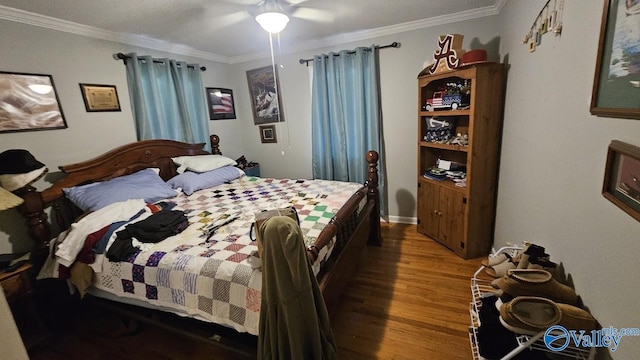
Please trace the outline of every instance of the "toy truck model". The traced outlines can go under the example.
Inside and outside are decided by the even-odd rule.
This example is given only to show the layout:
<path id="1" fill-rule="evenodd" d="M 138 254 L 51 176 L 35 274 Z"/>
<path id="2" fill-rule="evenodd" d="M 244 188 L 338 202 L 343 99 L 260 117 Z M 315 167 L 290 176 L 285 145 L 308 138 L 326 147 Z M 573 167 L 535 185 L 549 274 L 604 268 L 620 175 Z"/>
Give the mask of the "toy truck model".
<path id="1" fill-rule="evenodd" d="M 427 99 L 425 107 L 427 111 L 432 111 L 436 109 L 450 108 L 453 110 L 457 109 L 462 103 L 462 98 L 461 94 L 457 94 L 445 95 L 442 91 L 434 92 L 432 99 Z"/>

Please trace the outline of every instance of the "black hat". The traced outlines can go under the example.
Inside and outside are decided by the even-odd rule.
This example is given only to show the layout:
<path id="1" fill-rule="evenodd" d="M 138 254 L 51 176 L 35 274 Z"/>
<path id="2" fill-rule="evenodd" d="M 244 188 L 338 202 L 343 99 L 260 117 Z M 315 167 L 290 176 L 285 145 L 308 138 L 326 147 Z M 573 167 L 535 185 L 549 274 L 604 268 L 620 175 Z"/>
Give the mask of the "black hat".
<path id="1" fill-rule="evenodd" d="M 0 186 L 7 190 L 12 191 L 19 189 L 31 184 L 39 179 L 46 174 L 48 170 L 45 165 L 37 160 L 29 151 L 21 149 L 11 149 L 0 153 Z"/>
<path id="2" fill-rule="evenodd" d="M 37 160 L 29 151 L 22 149 L 11 149 L 0 153 L 0 175 L 9 174 L 23 174 L 45 167 L 45 165 Z"/>

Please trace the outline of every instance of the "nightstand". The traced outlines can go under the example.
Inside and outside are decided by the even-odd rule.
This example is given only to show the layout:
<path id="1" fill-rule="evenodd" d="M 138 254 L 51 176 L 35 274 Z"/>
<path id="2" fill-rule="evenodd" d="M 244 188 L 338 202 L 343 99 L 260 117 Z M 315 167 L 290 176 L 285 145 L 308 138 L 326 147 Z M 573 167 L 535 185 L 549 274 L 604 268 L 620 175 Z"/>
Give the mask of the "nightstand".
<path id="1" fill-rule="evenodd" d="M 32 264 L 26 263 L 11 272 L 0 273 L 0 285 L 3 289 L 7 300 L 10 306 L 17 326 L 19 330 L 24 344 L 27 349 L 37 345 L 43 341 L 48 337 L 48 332 L 38 313 L 33 295 L 34 288 L 32 276 Z"/>
<path id="2" fill-rule="evenodd" d="M 244 171 L 247 176 L 251 176 L 260 177 L 260 167 L 258 163 L 255 163 L 255 165 L 245 168 Z"/>

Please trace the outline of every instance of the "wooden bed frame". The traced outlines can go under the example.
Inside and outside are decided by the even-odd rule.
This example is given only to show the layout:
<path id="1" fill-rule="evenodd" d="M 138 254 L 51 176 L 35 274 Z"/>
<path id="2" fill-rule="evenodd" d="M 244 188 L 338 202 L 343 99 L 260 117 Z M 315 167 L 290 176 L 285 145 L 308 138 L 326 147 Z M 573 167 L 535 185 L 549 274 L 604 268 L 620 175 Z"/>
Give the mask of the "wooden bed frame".
<path id="1" fill-rule="evenodd" d="M 160 169 L 160 175 L 165 181 L 176 175 L 176 167 L 171 159 L 176 156 L 208 154 L 203 148 L 205 144 L 188 144 L 170 140 L 145 140 L 121 146 L 91 160 L 59 167 L 66 176 L 57 181 L 50 187 L 40 192 L 31 187 L 25 190 L 20 194 L 26 201 L 21 207 L 21 213 L 25 216 L 29 234 L 36 243 L 32 256 L 35 267 L 39 270 L 48 254 L 48 248 L 51 237 L 51 229 L 46 212 L 46 208 L 52 208 L 59 229 L 64 229 L 70 226 L 76 216 L 69 201 L 64 197 L 63 188 L 99 181 L 103 181 L 135 172 L 145 168 L 156 167 Z M 307 254 L 312 263 L 317 258 L 319 250 L 327 244 L 355 211 L 362 200 L 366 197 L 366 204 L 359 214 L 355 229 L 338 254 L 332 254 L 328 270 L 324 270 L 319 279 L 319 284 L 330 312 L 337 303 L 345 286 L 354 275 L 359 259 L 364 255 L 367 243 L 373 245 L 381 245 L 377 164 L 378 153 L 370 150 L 366 155 L 368 166 L 368 178 L 362 188 L 358 190 L 338 212 L 317 238 L 316 242 L 307 249 Z M 219 147 L 220 138 L 216 135 L 211 135 L 212 154 L 221 154 Z"/>

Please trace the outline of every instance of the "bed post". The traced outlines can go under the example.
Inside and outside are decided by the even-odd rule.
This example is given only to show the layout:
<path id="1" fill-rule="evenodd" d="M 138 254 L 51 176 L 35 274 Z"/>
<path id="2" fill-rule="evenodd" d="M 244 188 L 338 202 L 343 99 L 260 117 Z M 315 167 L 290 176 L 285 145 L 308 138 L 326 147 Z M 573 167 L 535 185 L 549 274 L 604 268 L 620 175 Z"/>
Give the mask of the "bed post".
<path id="1" fill-rule="evenodd" d="M 24 199 L 24 203 L 19 206 L 18 210 L 26 220 L 25 223 L 30 237 L 35 243 L 31 255 L 31 260 L 37 270 L 41 268 L 48 254 L 48 248 L 51 232 L 49 224 L 47 220 L 47 216 L 44 211 L 44 203 L 40 194 L 33 186 L 29 186 L 16 192 L 16 194 L 20 196 Z"/>
<path id="2" fill-rule="evenodd" d="M 377 163 L 379 156 L 377 152 L 373 150 L 367 152 L 366 160 L 368 163 L 368 175 L 365 184 L 367 187 L 367 199 L 374 202 L 374 207 L 371 212 L 370 217 L 370 233 L 368 241 L 368 244 L 382 246 L 382 239 L 380 227 L 380 210 L 378 184 L 378 176 Z"/>
<path id="3" fill-rule="evenodd" d="M 211 153 L 215 155 L 222 155 L 219 146 L 220 139 L 218 135 L 212 134 L 211 136 L 210 134 L 211 149 Z"/>

